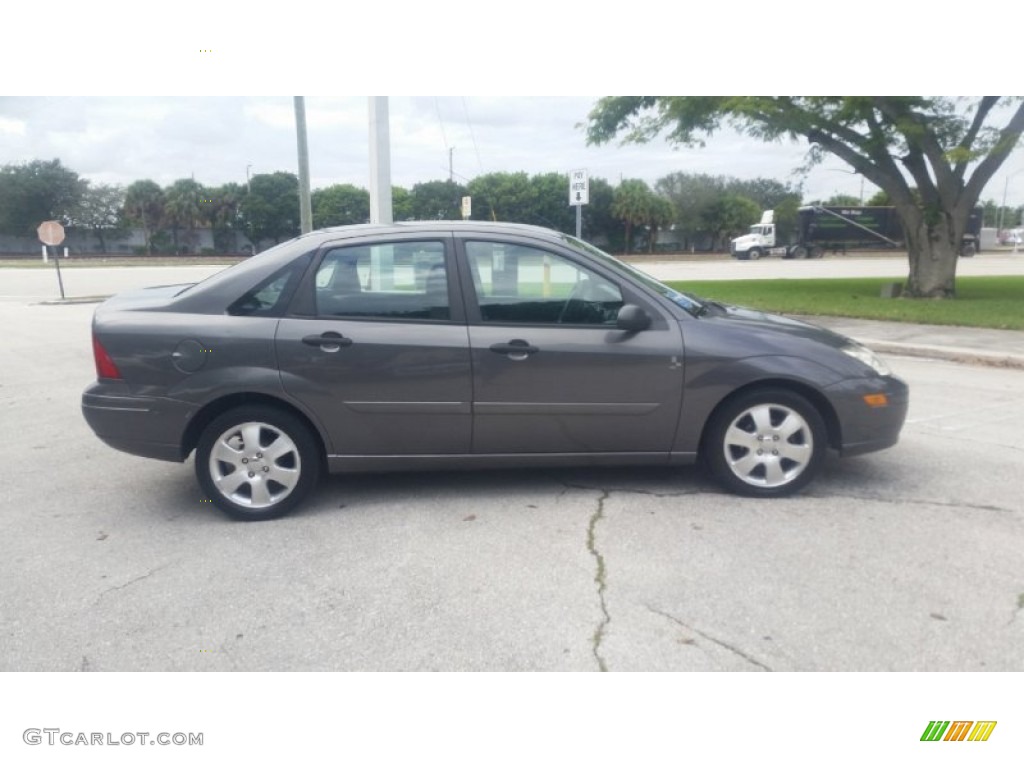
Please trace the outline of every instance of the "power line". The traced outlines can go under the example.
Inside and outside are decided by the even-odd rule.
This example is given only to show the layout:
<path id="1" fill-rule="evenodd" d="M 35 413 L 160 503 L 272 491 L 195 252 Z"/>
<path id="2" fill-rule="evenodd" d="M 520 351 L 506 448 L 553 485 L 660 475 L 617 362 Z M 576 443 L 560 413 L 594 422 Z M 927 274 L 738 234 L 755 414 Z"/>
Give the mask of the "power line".
<path id="1" fill-rule="evenodd" d="M 435 108 L 437 113 L 445 151 L 447 152 L 449 146 L 447 141 L 443 118 L 442 117 L 439 104 L 437 97 L 434 97 Z"/>
<path id="2" fill-rule="evenodd" d="M 478 164 L 480 168 L 480 173 L 483 174 L 484 170 L 480 154 L 469 115 L 465 97 L 461 97 L 463 107 L 474 150 L 478 160 Z"/>

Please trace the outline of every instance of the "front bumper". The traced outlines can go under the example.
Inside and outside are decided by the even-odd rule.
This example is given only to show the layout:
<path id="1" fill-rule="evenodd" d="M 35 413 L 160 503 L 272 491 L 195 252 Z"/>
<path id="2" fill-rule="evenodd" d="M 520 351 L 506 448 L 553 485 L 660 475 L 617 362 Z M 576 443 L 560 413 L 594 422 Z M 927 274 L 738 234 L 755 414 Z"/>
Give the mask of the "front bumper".
<path id="1" fill-rule="evenodd" d="M 838 449 L 842 456 L 853 456 L 884 449 L 896 444 L 905 421 L 909 405 L 909 386 L 897 376 L 878 376 L 861 379 L 848 379 L 828 387 L 825 391 L 835 409 L 840 434 Z M 885 395 L 886 405 L 869 405 L 864 396 Z"/>

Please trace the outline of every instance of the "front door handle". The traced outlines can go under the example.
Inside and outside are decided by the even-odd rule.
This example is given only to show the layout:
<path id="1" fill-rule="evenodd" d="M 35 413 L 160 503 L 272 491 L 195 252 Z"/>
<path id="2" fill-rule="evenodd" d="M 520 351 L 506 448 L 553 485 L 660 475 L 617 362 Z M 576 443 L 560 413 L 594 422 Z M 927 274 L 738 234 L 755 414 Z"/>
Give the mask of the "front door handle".
<path id="1" fill-rule="evenodd" d="M 347 347 L 353 345 L 353 340 L 333 331 L 329 331 L 319 335 L 308 335 L 302 338 L 302 342 L 308 345 L 320 347 L 324 352 L 335 352 L 339 351 L 341 347 Z"/>
<path id="2" fill-rule="evenodd" d="M 509 359 L 518 361 L 527 359 L 527 357 L 538 352 L 538 348 L 521 339 L 514 339 L 506 343 L 497 343 L 490 346 L 490 351 L 500 354 L 505 354 Z"/>

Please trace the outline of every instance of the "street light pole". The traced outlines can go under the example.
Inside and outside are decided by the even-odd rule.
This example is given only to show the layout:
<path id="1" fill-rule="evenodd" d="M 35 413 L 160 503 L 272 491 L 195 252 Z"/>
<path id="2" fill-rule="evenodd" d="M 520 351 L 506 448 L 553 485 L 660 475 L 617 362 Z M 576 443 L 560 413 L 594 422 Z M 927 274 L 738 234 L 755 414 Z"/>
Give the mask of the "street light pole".
<path id="1" fill-rule="evenodd" d="M 1006 206 L 1009 181 L 1014 177 L 1024 172 L 1024 169 L 1020 169 L 1012 173 L 1007 175 L 1004 182 L 1004 192 L 999 212 L 997 231 L 997 235 L 1001 234 L 1003 230 L 1003 219 Z"/>
<path id="2" fill-rule="evenodd" d="M 309 158 L 304 97 L 300 96 L 293 96 L 296 122 L 299 180 L 300 230 L 304 235 L 312 230 L 311 195 L 310 189 Z"/>

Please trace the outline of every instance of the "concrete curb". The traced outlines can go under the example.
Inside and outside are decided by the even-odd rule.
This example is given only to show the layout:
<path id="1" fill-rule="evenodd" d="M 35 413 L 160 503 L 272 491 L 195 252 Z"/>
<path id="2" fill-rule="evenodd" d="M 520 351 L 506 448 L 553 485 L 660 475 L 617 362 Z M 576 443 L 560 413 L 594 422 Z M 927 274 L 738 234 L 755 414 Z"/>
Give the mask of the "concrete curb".
<path id="1" fill-rule="evenodd" d="M 1011 369 L 1024 370 L 1024 357 L 1016 355 L 1004 355 L 996 353 L 984 352 L 974 349 L 908 344 L 880 341 L 862 338 L 856 340 L 878 353 L 942 360 L 957 363 Z"/>
<path id="2" fill-rule="evenodd" d="M 37 302 L 38 305 L 66 305 L 92 303 L 100 303 L 110 298 L 110 295 L 104 295 L 102 296 L 70 297 L 62 299 L 53 299 Z"/>

